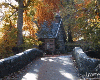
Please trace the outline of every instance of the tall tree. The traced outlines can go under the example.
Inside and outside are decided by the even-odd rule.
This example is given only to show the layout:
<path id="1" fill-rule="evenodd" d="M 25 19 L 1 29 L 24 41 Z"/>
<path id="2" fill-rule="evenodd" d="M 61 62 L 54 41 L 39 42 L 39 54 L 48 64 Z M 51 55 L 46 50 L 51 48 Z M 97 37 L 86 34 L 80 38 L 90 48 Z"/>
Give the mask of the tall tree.
<path id="1" fill-rule="evenodd" d="M 77 16 L 76 21 L 77 25 L 80 29 L 81 30 L 81 34 L 83 35 L 85 40 L 89 42 L 89 46 L 93 47 L 91 48 L 97 51 L 100 51 L 99 49 L 100 47 L 100 38 L 99 34 L 100 36 L 99 30 L 100 32 L 100 5 L 98 0 L 84 0 L 84 2 L 80 4 L 76 4 L 77 12 Z"/>
<path id="2" fill-rule="evenodd" d="M 53 12 L 57 11 L 59 7 L 58 6 L 60 2 L 60 0 L 16 0 L 18 3 L 18 7 L 15 6 L 11 4 L 7 3 L 2 3 L 1 6 L 4 5 L 5 6 L 9 6 L 13 8 L 14 9 L 19 10 L 17 11 L 18 13 L 18 18 L 17 23 L 18 33 L 17 38 L 18 36 L 17 46 L 20 46 L 23 42 L 22 28 L 23 26 L 23 15 L 27 14 L 28 13 L 30 12 L 25 13 L 26 10 L 34 13 L 33 9 L 32 8 L 38 9 L 37 10 L 37 12 L 34 12 L 37 14 L 32 14 L 30 15 L 35 16 L 35 19 L 37 19 L 39 24 L 43 22 L 44 20 L 51 21 L 52 18 L 53 20 L 53 14 L 54 16 Z"/>
<path id="3" fill-rule="evenodd" d="M 45 21 L 45 20 L 50 22 L 52 19 L 53 21 L 54 16 L 54 12 L 58 11 L 59 9 L 60 0 L 16 0 L 18 3 L 18 5 L 14 5 L 14 4 L 10 2 L 6 2 L 0 3 L 0 7 L 2 7 L 4 5 L 6 9 L 4 15 L 5 13 L 3 20 L 2 19 L 3 23 L 2 29 L 1 31 L 0 29 L 0 33 L 2 31 L 2 38 L 0 38 L 0 56 L 5 55 L 5 57 L 9 56 L 13 53 L 12 50 L 13 48 L 15 51 L 14 47 L 22 47 L 20 46 L 27 48 L 31 48 L 35 45 L 38 45 L 42 42 L 38 41 L 36 34 L 38 29 L 35 23 L 34 22 L 34 21 L 38 21 L 38 26 Z M 24 32 L 27 32 L 26 35 Z M 23 36 L 22 31 L 24 34 Z M 1 28 L 1 24 L 0 27 Z"/>
<path id="4" fill-rule="evenodd" d="M 72 37 L 73 32 L 72 34 L 72 29 L 74 25 L 75 21 L 74 20 L 74 10 L 75 12 L 74 5 L 74 1 L 72 0 L 63 0 L 63 4 L 62 2 L 64 8 L 62 9 L 61 10 L 61 16 L 63 19 L 64 28 L 65 28 L 67 36 L 68 36 L 68 40 L 67 38 L 68 42 L 73 42 L 73 37 L 72 39 L 73 35 Z"/>
<path id="5" fill-rule="evenodd" d="M 19 5 L 18 10 L 18 18 L 17 23 L 18 33 L 17 37 L 18 36 L 17 44 L 18 46 L 22 44 L 23 42 L 22 27 L 23 27 L 23 10 L 24 12 L 23 7 L 24 9 L 23 1 L 25 0 L 18 0 Z"/>

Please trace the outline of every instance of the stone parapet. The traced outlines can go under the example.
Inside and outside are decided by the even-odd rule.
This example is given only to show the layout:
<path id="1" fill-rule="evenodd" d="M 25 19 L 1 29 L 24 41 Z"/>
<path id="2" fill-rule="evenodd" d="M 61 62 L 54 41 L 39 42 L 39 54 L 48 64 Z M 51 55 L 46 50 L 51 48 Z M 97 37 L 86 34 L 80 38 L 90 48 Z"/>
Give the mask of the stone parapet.
<path id="1" fill-rule="evenodd" d="M 33 48 L 34 49 L 29 49 L 25 51 L 10 57 L 6 58 L 0 60 L 0 78 L 1 78 L 11 73 L 15 72 L 19 70 L 25 66 L 33 60 L 37 58 L 38 57 L 42 57 L 43 56 L 43 52 L 37 49 Z"/>
<path id="2" fill-rule="evenodd" d="M 80 47 L 76 47 L 73 49 L 73 52 L 72 55 L 76 61 L 78 68 L 80 74 L 86 74 L 86 73 L 100 73 L 100 66 L 99 66 L 100 65 L 100 59 L 89 58 L 83 51 Z M 99 67 L 98 66 L 99 66 Z"/>

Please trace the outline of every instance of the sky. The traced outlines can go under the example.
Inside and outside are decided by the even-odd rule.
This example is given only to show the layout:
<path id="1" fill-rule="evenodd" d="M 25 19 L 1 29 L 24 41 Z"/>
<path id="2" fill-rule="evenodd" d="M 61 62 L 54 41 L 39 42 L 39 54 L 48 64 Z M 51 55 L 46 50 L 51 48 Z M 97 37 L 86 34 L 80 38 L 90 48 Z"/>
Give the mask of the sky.
<path id="1" fill-rule="evenodd" d="M 18 4 L 15 0 L 0 0 L 0 3 L 4 2 L 14 4 L 12 5 Z"/>
<path id="2" fill-rule="evenodd" d="M 0 30 L 2 27 L 2 22 L 3 24 L 2 19 L 4 15 L 4 12 L 8 10 L 9 10 L 9 8 L 5 8 L 2 4 L 2 8 L 0 8 Z M 0 4 L 4 2 L 14 5 L 18 5 L 18 3 L 14 0 L 0 0 Z M 23 31 L 23 33 L 26 37 L 27 36 L 30 34 L 29 31 L 25 31 L 27 32 Z M 2 33 L 0 31 L 0 39 L 2 37 Z"/>
<path id="3" fill-rule="evenodd" d="M 4 17 L 4 12 L 8 10 L 8 8 L 5 8 L 2 4 L 2 8 L 0 8 L 0 20 L 1 22 L 3 15 Z M 18 5 L 18 3 L 14 0 L 0 0 L 0 3 L 7 2 L 5 3 L 9 3 L 13 5 Z"/>

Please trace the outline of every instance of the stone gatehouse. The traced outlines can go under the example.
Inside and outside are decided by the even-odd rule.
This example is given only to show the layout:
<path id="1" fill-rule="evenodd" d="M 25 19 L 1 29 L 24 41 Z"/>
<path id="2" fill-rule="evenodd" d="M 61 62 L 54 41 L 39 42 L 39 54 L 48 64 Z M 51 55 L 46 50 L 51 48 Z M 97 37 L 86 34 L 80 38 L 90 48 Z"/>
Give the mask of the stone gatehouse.
<path id="1" fill-rule="evenodd" d="M 56 15 L 55 18 L 54 22 L 53 20 L 50 26 L 47 25 L 47 22 L 45 22 L 40 26 L 42 27 L 40 31 L 39 31 L 37 35 L 39 39 L 40 40 L 44 43 L 38 47 L 40 48 L 40 49 L 45 51 L 46 50 L 53 51 L 51 52 L 58 51 L 66 51 L 66 46 L 65 45 L 66 41 L 66 37 L 65 30 L 64 31 L 62 20 L 60 16 L 58 15 Z"/>

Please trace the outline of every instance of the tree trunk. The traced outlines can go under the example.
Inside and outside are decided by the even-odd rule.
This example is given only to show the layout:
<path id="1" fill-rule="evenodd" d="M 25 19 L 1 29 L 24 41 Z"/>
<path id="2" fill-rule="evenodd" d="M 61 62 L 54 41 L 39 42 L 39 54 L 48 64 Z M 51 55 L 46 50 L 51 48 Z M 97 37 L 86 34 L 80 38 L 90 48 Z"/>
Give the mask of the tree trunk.
<path id="1" fill-rule="evenodd" d="M 23 42 L 22 27 L 23 27 L 23 6 L 24 8 L 23 4 L 23 0 L 19 0 L 19 4 L 18 13 L 18 17 L 17 26 L 18 30 L 17 39 L 17 46 L 20 46 Z"/>
<path id="2" fill-rule="evenodd" d="M 68 42 L 73 42 L 71 33 L 70 26 L 68 26 Z"/>

